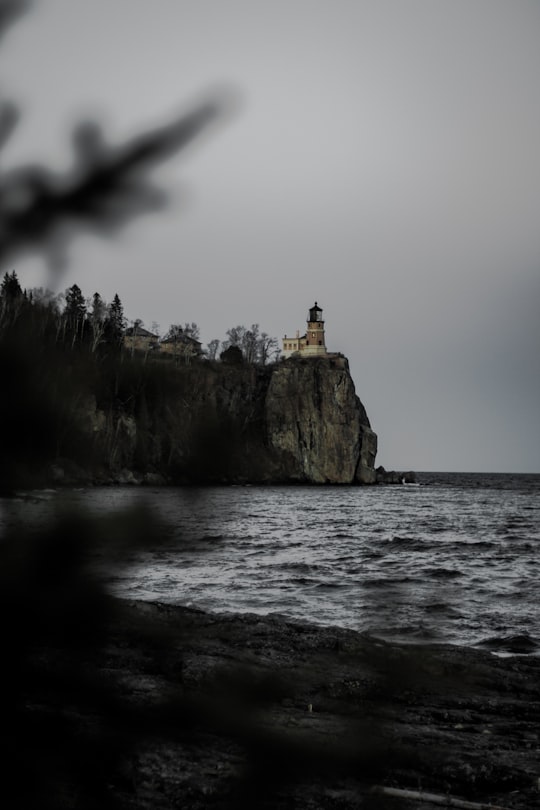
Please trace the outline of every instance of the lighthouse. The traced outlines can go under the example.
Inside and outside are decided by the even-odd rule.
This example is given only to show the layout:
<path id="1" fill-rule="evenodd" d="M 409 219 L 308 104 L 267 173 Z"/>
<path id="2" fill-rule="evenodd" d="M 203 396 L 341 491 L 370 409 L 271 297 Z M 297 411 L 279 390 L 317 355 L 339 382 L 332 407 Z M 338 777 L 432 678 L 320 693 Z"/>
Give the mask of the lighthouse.
<path id="1" fill-rule="evenodd" d="M 298 330 L 294 338 L 284 336 L 282 350 L 282 355 L 285 359 L 295 354 L 305 357 L 320 356 L 325 356 L 327 352 L 325 341 L 325 325 L 322 314 L 323 311 L 316 302 L 309 310 L 307 320 L 307 328 L 305 334 L 301 336 Z"/>

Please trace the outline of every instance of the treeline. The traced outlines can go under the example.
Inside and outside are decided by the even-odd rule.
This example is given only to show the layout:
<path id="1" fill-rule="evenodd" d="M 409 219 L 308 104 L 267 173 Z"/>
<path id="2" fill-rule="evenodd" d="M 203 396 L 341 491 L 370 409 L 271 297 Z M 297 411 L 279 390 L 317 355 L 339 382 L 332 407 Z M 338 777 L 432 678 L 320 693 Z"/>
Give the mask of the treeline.
<path id="1" fill-rule="evenodd" d="M 61 295 L 55 295 L 41 287 L 28 291 L 22 289 L 15 271 L 4 275 L 0 288 L 0 333 L 4 336 L 22 324 L 33 334 L 35 330 L 41 339 L 51 339 L 56 343 L 69 346 L 74 349 L 84 347 L 95 353 L 104 348 L 117 351 L 121 350 L 126 322 L 122 304 L 117 293 L 110 304 L 106 304 L 99 293 L 95 292 L 90 302 L 85 299 L 78 285 L 74 284 Z"/>
<path id="2" fill-rule="evenodd" d="M 227 390 L 243 384 L 243 372 L 238 376 L 233 366 L 253 364 L 252 373 L 259 374 L 256 364 L 268 364 L 275 341 L 256 326 L 229 329 L 225 341 L 193 363 L 154 362 L 152 353 L 125 349 L 124 341 L 126 321 L 118 294 L 109 305 L 96 293 L 88 302 L 76 284 L 59 297 L 40 290 L 23 291 L 15 272 L 6 273 L 0 285 L 0 364 L 3 390 L 10 394 L 0 399 L 0 418 L 6 427 L 0 440 L 0 490 L 43 483 L 53 463 L 71 460 L 83 470 L 120 470 L 124 468 L 160 473 L 179 480 L 195 478 L 203 480 L 215 466 L 216 448 L 223 443 L 223 436 L 235 437 L 234 426 L 216 421 L 215 408 L 211 403 L 225 373 Z M 201 405 L 203 397 L 209 397 L 208 414 Z M 220 456 L 227 459 L 233 451 L 229 446 Z M 219 348 L 221 362 L 215 357 Z"/>
<path id="3" fill-rule="evenodd" d="M 265 365 L 278 359 L 280 352 L 277 338 L 260 329 L 259 324 L 252 324 L 250 328 L 239 325 L 227 330 L 225 340 L 213 339 L 202 350 L 199 327 L 195 322 L 180 324 L 172 324 L 161 339 L 158 325 L 153 323 L 151 332 L 146 331 L 142 319 L 136 319 L 129 328 L 122 303 L 117 293 L 108 305 L 98 291 L 90 298 L 85 298 L 80 287 L 76 283 L 57 296 L 41 287 L 27 291 L 22 289 L 16 272 L 5 273 L 0 288 L 0 333 L 12 327 L 17 320 L 33 312 L 35 320 L 40 319 L 43 327 L 53 332 L 55 341 L 69 345 L 72 349 L 84 347 L 93 353 L 121 349 L 125 344 L 125 336 L 129 336 L 131 353 L 142 350 L 146 356 L 159 350 L 161 341 L 164 345 L 173 343 L 178 346 L 178 355 L 190 362 L 196 355 L 214 361 L 219 359 L 229 363 L 245 363 Z M 136 337 L 149 338 L 138 346 L 135 342 Z M 191 347 L 192 351 L 185 351 L 186 344 Z M 192 350 L 197 343 L 197 351 Z"/>

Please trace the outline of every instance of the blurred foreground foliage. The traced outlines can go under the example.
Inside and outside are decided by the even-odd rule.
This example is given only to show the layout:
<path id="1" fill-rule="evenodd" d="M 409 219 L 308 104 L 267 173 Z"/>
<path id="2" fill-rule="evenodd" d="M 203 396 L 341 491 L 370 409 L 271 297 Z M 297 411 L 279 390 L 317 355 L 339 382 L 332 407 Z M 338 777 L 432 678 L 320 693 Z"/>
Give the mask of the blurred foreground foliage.
<path id="1" fill-rule="evenodd" d="M 207 678 L 202 691 L 193 690 L 182 667 L 183 651 L 194 643 L 192 626 L 180 616 L 172 629 L 110 597 L 104 585 L 103 571 L 118 571 L 137 551 L 165 543 L 167 529 L 150 512 L 137 510 L 98 519 L 79 508 L 58 514 L 53 522 L 32 529 L 26 522 L 24 497 L 0 539 L 0 609 L 2 636 L 0 760 L 4 772 L 0 786 L 3 807 L 49 810 L 110 808 L 209 807 L 320 807 L 316 797 L 291 799 L 293 786 L 352 779 L 353 803 L 359 801 L 358 787 L 380 778 L 399 754 L 384 734 L 381 713 L 362 713 L 353 736 L 313 743 L 261 720 L 261 713 L 291 692 L 276 666 L 263 679 L 244 667 Z M 65 455 L 87 465 L 96 451 L 90 432 L 82 429 L 78 417 L 90 395 L 111 419 L 109 453 L 114 457 L 117 413 L 147 413 L 183 390 L 183 375 L 122 355 L 114 329 L 104 341 L 87 341 L 77 331 L 78 296 L 67 302 L 71 320 L 59 322 L 55 309 L 23 297 L 11 272 L 3 289 L 0 359 L 2 377 L 0 483 L 3 492 L 12 492 L 34 472 L 36 485 L 41 483 L 42 468 L 52 460 Z M 87 229 L 110 235 L 136 214 L 162 207 L 165 197 L 148 182 L 147 170 L 188 143 L 223 112 L 220 101 L 203 102 L 162 129 L 135 137 L 122 147 L 108 147 L 97 124 L 81 124 L 74 133 L 75 170 L 59 178 L 44 167 L 24 166 L 0 174 L 0 261 L 4 264 L 28 250 L 47 255 L 57 273 L 65 259 L 66 238 Z M 165 788 L 148 795 L 137 783 L 141 752 L 152 752 L 163 761 L 162 789 L 167 779 L 167 745 L 173 740 L 178 751 L 192 752 L 191 764 L 203 755 L 210 735 L 238 748 L 238 766 L 223 795 L 170 796 Z M 13 135 L 19 115 L 15 103 L 0 102 L 0 148 Z M 410 674 L 383 666 L 375 685 L 383 707 L 398 678 L 403 682 Z M 32 6 L 23 0 L 0 0 L 0 37 L 14 18 Z M 149 700 L 140 700 L 130 682 L 142 683 L 151 671 L 167 678 Z M 208 424 L 199 437 L 201 467 L 212 426 Z M 384 800 L 363 796 L 361 806 L 383 806 Z M 101 556 L 101 575 L 94 566 Z M 338 796 L 332 807 L 344 806 Z"/>
<path id="2" fill-rule="evenodd" d="M 171 622 L 157 621 L 157 615 L 111 598 L 102 585 L 103 571 L 116 572 L 138 551 L 159 548 L 169 534 L 150 511 L 141 508 L 106 517 L 63 509 L 49 526 L 31 529 L 21 521 L 12 525 L 0 544 L 0 612 L 3 622 L 3 661 L 0 679 L 4 708 L 1 734 L 2 794 L 10 808 L 40 807 L 46 810 L 65 808 L 165 808 L 175 806 L 174 797 L 185 807 L 307 807 L 300 798 L 290 805 L 286 797 L 296 786 L 315 781 L 353 779 L 357 788 L 380 776 L 398 753 L 384 734 L 378 720 L 363 710 L 352 728 L 353 733 L 330 741 L 291 729 L 275 728 L 267 717 L 300 687 L 277 669 L 232 664 L 216 656 L 215 667 L 194 678 L 184 661 L 184 650 L 192 649 L 202 628 L 180 611 Z M 208 774 L 203 766 L 193 787 L 182 769 L 197 772 L 206 749 L 215 757 Z M 221 779 L 220 796 L 210 789 L 215 778 Z"/>

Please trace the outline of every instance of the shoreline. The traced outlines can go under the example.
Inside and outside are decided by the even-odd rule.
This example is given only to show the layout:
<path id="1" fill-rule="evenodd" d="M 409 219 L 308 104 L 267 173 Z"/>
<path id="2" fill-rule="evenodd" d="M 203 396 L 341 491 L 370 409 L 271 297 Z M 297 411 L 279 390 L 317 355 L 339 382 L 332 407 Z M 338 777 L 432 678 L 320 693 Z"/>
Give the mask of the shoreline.
<path id="1" fill-rule="evenodd" d="M 514 655 L 505 659 L 480 650 L 449 645 L 404 645 L 380 641 L 355 631 L 251 614 L 210 614 L 197 609 L 130 600 L 121 603 L 107 650 L 108 670 L 115 673 L 116 687 L 139 706 L 156 704 L 166 692 L 191 713 L 189 740 L 172 739 L 166 732 L 156 748 L 137 754 L 133 795 L 122 798 L 130 808 L 165 808 L 180 800 L 183 807 L 236 807 L 245 791 L 262 790 L 269 808 L 347 808 L 368 807 L 418 807 L 414 799 L 371 796 L 372 786 L 454 796 L 474 802 L 492 804 L 513 810 L 526 810 L 538 801 L 538 726 L 540 718 L 540 658 Z M 257 773 L 257 786 L 248 776 Z"/>

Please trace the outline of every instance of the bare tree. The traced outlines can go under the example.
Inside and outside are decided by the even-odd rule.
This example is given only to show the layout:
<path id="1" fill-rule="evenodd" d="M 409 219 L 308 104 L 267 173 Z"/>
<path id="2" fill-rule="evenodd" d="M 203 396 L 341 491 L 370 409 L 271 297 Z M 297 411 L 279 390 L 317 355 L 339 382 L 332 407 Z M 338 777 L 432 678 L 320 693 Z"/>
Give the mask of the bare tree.
<path id="1" fill-rule="evenodd" d="M 258 359 L 261 364 L 264 365 L 277 359 L 280 353 L 279 344 L 277 338 L 269 336 L 266 332 L 262 332 L 258 342 Z"/>
<path id="2" fill-rule="evenodd" d="M 217 355 L 218 350 L 221 342 L 217 339 L 213 339 L 207 344 L 206 353 L 208 360 L 215 360 Z"/>
<path id="3" fill-rule="evenodd" d="M 103 342 L 106 328 L 107 306 L 98 292 L 95 292 L 89 305 L 90 309 L 88 318 L 91 328 L 91 351 L 95 353 L 99 345 Z"/>
<path id="4" fill-rule="evenodd" d="M 256 363 L 258 359 L 259 324 L 252 324 L 250 329 L 246 329 L 243 338 L 243 343 L 242 348 L 245 360 L 249 363 Z"/>
<path id="5" fill-rule="evenodd" d="M 200 335 L 200 330 L 198 325 L 194 322 L 189 323 L 185 322 L 183 329 L 185 335 L 195 340 L 199 341 Z"/>
<path id="6" fill-rule="evenodd" d="M 277 338 L 271 337 L 265 332 L 260 332 L 259 324 L 252 324 L 248 330 L 245 326 L 240 325 L 233 327 L 226 332 L 227 339 L 221 343 L 222 353 L 233 347 L 239 348 L 242 352 L 244 360 L 249 363 L 255 363 L 266 364 L 269 360 L 277 357 L 279 353 L 278 343 Z"/>
<path id="7" fill-rule="evenodd" d="M 246 329 L 244 326 L 239 325 L 231 328 L 226 332 L 227 339 L 221 343 L 221 349 L 222 353 L 233 346 L 242 349 L 242 346 Z"/>

